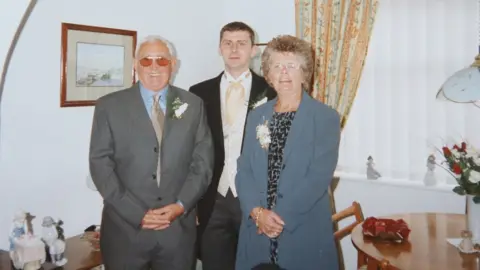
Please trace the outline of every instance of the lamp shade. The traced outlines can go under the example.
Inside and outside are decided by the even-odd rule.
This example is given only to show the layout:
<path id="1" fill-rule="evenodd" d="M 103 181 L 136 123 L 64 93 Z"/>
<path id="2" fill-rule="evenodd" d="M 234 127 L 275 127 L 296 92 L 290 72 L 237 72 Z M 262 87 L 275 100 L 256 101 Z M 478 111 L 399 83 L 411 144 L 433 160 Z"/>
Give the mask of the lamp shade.
<path id="1" fill-rule="evenodd" d="M 475 58 L 475 62 L 470 66 L 454 73 L 453 75 L 446 80 L 438 92 L 436 98 L 442 100 L 447 100 L 452 102 L 461 103 L 474 103 L 480 100 L 480 54 Z"/>

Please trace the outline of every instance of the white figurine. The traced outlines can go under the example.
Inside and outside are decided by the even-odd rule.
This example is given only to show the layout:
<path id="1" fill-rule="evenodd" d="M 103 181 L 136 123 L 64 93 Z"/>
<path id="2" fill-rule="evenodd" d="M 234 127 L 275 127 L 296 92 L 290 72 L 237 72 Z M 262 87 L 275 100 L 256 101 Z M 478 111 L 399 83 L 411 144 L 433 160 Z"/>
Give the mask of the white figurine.
<path id="1" fill-rule="evenodd" d="M 26 224 L 26 220 L 27 214 L 23 211 L 18 211 L 14 216 L 13 223 L 13 227 L 12 229 L 9 237 L 10 247 L 9 252 L 10 250 L 10 257 L 12 257 L 15 249 L 14 240 L 20 238 L 26 234 L 27 234 Z"/>
<path id="2" fill-rule="evenodd" d="M 10 257 L 15 268 L 15 269 L 32 270 L 40 269 L 46 258 L 45 245 L 40 238 L 35 236 L 33 231 L 33 227 L 31 223 L 33 216 L 23 211 L 21 211 L 15 214 L 13 222 L 13 228 L 10 237 Z"/>
<path id="3" fill-rule="evenodd" d="M 65 243 L 63 239 L 59 239 L 59 235 L 58 231 L 59 229 L 56 222 L 54 221 L 52 217 L 48 216 L 43 219 L 42 226 L 43 227 L 42 232 L 42 239 L 46 244 L 48 248 L 48 251 L 50 255 L 52 263 L 58 266 L 62 266 L 66 264 L 68 260 L 64 257 L 65 253 Z M 57 223 L 61 225 L 61 220 Z"/>
<path id="4" fill-rule="evenodd" d="M 369 156 L 366 163 L 367 167 L 366 172 L 367 176 L 367 180 L 368 179 L 374 180 L 377 179 L 381 177 L 380 173 L 374 168 L 375 164 L 372 157 L 370 156 Z"/>
<path id="5" fill-rule="evenodd" d="M 436 164 L 435 157 L 432 153 L 427 159 L 427 164 L 426 162 L 427 170 L 427 171 L 424 178 L 424 184 L 427 186 L 432 186 L 436 185 L 437 180 L 436 182 L 435 170 Z"/>

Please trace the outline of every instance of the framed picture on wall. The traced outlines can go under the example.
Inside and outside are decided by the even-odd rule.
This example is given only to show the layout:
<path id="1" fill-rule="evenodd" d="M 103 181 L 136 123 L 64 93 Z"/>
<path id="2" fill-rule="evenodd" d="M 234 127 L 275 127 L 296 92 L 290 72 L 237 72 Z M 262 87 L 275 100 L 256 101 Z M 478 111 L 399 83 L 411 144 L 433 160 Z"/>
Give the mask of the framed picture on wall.
<path id="1" fill-rule="evenodd" d="M 133 67 L 137 36 L 137 32 L 135 31 L 66 23 L 62 23 L 61 60 L 61 107 L 94 106 L 97 99 L 105 95 L 131 86 L 135 81 L 135 73 Z"/>
<path id="2" fill-rule="evenodd" d="M 263 74 L 261 71 L 261 57 L 264 49 L 267 44 L 268 43 L 256 43 L 257 49 L 258 47 L 257 53 L 254 57 L 251 62 L 251 67 L 250 67 L 254 72 L 260 76 L 263 76 Z"/>

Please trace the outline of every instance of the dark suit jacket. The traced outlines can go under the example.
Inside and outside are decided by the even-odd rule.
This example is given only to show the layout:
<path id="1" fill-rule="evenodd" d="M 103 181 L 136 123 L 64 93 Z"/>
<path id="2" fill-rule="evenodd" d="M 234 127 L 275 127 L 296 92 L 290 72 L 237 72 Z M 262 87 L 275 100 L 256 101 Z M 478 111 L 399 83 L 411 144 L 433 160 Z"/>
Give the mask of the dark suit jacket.
<path id="1" fill-rule="evenodd" d="M 310 270 L 314 264 L 315 269 L 338 269 L 337 253 L 333 233 L 330 202 L 327 190 L 332 180 L 337 163 L 340 137 L 340 116 L 335 110 L 303 93 L 302 99 L 291 126 L 284 149 L 282 170 L 278 181 L 276 205 L 273 210 L 285 221 L 284 232 L 278 237 L 279 263 L 280 268 L 300 270 Z M 270 119 L 274 111 L 275 99 L 260 106 L 249 114 L 245 135 L 245 142 L 242 154 L 238 160 L 238 169 L 236 180 L 239 201 L 243 212 L 239 238 L 236 269 L 249 269 L 269 258 L 270 243 L 267 236 L 257 234 L 255 223 L 248 215 L 254 207 L 267 207 L 268 165 L 268 149 L 263 149 L 256 137 L 256 128 Z"/>
<path id="2" fill-rule="evenodd" d="M 90 170 L 93 181 L 104 201 L 101 232 L 102 256 L 120 256 L 129 252 L 130 243 L 140 243 L 154 246 L 157 241 L 174 245 L 179 245 L 178 250 L 182 252 L 180 242 L 193 244 L 196 237 L 195 210 L 197 202 L 207 189 L 211 179 L 213 167 L 213 145 L 211 133 L 207 123 L 204 104 L 200 98 L 186 91 L 173 86 L 168 87 L 167 106 L 162 143 L 159 147 L 155 132 L 141 96 L 138 83 L 130 88 L 103 96 L 96 102 L 90 145 Z M 140 224 L 147 210 L 175 203 L 178 199 L 184 204 L 186 214 L 174 221 L 169 228 L 160 231 L 142 230 Z M 181 119 L 172 118 L 172 101 L 178 98 L 189 105 Z M 159 151 L 161 155 L 161 175 L 156 175 Z M 143 234 L 148 241 L 138 240 Z M 156 177 L 160 177 L 160 188 L 157 184 Z"/>
<path id="3" fill-rule="evenodd" d="M 208 190 L 198 204 L 199 233 L 202 233 L 211 215 L 215 201 L 218 186 L 221 175 L 223 171 L 225 158 L 224 145 L 224 139 L 221 110 L 221 100 L 220 87 L 221 79 L 224 73 L 223 72 L 216 77 L 205 81 L 192 86 L 189 91 L 195 94 L 201 98 L 205 104 L 208 123 L 211 129 L 214 143 L 214 167 L 212 180 Z M 266 97 L 269 101 L 276 96 L 276 92 L 268 85 L 264 78 L 259 76 L 252 71 L 252 84 L 249 103 L 254 103 Z M 251 110 L 250 105 L 247 113 Z"/>

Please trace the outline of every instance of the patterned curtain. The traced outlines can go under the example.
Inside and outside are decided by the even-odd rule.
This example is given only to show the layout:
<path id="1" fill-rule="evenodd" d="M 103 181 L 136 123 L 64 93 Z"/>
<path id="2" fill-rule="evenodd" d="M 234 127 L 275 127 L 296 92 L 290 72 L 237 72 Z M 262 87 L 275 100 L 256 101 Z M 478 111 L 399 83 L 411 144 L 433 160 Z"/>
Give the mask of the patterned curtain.
<path id="1" fill-rule="evenodd" d="M 342 117 L 341 122 L 342 130 L 345 125 L 357 91 L 365 60 L 379 0 L 295 0 L 296 12 L 296 36 L 310 42 L 314 48 L 315 62 L 315 69 L 313 79 L 312 96 L 337 110 Z"/>

